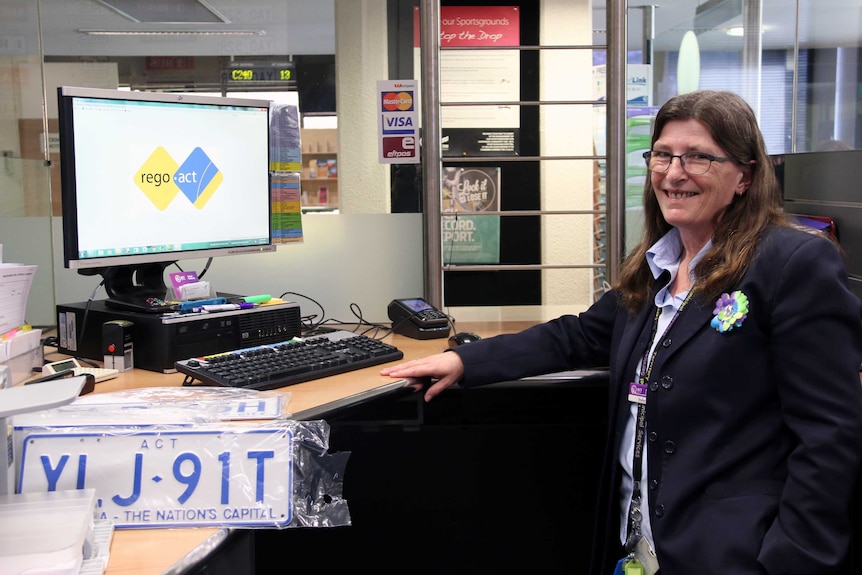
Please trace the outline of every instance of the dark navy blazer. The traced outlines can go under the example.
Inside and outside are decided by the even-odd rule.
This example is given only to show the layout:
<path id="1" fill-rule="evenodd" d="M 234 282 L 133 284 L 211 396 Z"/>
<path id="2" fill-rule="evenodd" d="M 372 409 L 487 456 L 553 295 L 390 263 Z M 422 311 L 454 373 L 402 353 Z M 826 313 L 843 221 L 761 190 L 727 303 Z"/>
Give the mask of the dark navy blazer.
<path id="1" fill-rule="evenodd" d="M 710 326 L 716 302 L 692 299 L 660 342 L 649 382 L 647 406 L 648 483 L 650 518 L 662 575 L 687 575 L 694 573 L 777 575 L 828 573 L 845 558 L 850 532 L 849 507 L 862 455 L 862 387 L 858 370 L 862 362 L 862 319 L 859 300 L 849 289 L 841 255 L 828 240 L 803 231 L 775 226 L 766 231 L 747 274 L 728 291 L 742 291 L 749 300 L 749 313 L 741 325 L 723 333 Z M 606 562 L 619 537 L 619 448 L 628 410 L 626 389 L 645 350 L 655 308 L 652 301 L 634 318 L 619 307 L 616 292 L 608 292 L 580 316 L 567 315 L 514 334 L 484 339 L 455 349 L 465 364 L 464 387 L 571 369 L 609 366 L 610 425 L 595 551 Z M 594 560 L 594 574 L 609 573 L 613 567 Z"/>

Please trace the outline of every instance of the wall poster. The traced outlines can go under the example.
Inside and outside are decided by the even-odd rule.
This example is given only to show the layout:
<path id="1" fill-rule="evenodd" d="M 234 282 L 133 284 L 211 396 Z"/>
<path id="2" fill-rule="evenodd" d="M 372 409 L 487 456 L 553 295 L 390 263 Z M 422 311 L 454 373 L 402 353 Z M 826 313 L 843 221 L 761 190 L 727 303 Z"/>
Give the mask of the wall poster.
<path id="1" fill-rule="evenodd" d="M 443 189 L 442 244 L 444 264 L 497 264 L 500 260 L 500 215 L 478 215 L 460 214 L 460 212 L 500 212 L 500 167 L 444 167 L 443 172 Z"/>
<path id="2" fill-rule="evenodd" d="M 445 49 L 440 51 L 440 79 L 441 103 L 520 102 L 520 9 L 514 6 L 441 6 L 440 46 Z M 488 156 L 517 155 L 519 151 L 520 108 L 516 105 L 441 106 L 442 151 L 444 156 Z M 414 71 L 421 70 L 419 7 L 414 8 Z M 458 47 L 470 48 L 479 46 L 513 47 L 513 50 L 453 50 L 447 48 Z"/>

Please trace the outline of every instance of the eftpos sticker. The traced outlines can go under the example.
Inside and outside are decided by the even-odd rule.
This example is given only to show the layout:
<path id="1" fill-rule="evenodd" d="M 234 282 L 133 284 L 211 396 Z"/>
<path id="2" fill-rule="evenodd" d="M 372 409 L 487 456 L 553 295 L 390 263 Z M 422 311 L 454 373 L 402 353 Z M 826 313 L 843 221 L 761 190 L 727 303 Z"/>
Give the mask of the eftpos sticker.
<path id="1" fill-rule="evenodd" d="M 416 100 L 417 84 L 415 80 L 390 80 L 377 82 L 379 101 L 379 163 L 419 163 L 418 108 Z"/>
<path id="2" fill-rule="evenodd" d="M 385 160 L 396 163 L 411 163 L 410 160 L 418 157 L 415 136 L 382 137 L 382 153 Z"/>

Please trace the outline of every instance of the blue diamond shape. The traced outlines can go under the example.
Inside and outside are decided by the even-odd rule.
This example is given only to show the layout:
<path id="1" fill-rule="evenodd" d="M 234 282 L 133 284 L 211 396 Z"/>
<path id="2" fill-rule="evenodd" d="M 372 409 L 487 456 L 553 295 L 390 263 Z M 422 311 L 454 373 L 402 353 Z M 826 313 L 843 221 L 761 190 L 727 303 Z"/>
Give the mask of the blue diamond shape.
<path id="1" fill-rule="evenodd" d="M 188 199 L 194 204 L 196 201 L 219 171 L 217 167 L 213 164 L 211 160 L 201 148 L 197 146 L 185 161 L 174 174 L 174 182 Z"/>

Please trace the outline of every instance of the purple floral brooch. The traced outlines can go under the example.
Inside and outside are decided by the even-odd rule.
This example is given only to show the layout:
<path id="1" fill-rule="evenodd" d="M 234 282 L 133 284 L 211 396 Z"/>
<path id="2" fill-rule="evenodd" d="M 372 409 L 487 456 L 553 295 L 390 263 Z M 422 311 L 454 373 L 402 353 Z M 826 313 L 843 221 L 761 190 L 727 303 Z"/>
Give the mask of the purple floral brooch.
<path id="1" fill-rule="evenodd" d="M 716 302 L 714 313 L 716 314 L 712 319 L 710 325 L 720 333 L 724 333 L 736 327 L 741 326 L 749 311 L 747 296 L 741 291 L 737 290 L 730 294 L 724 293 L 720 297 Z"/>

